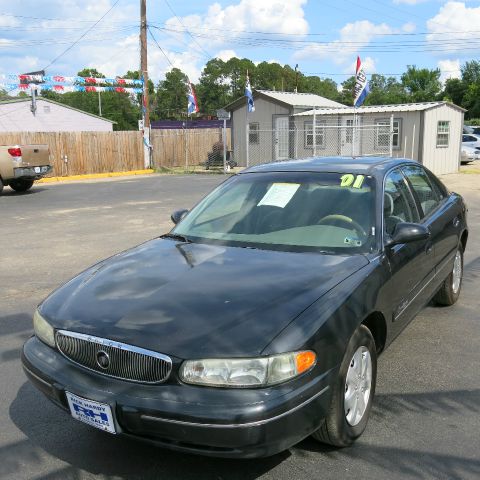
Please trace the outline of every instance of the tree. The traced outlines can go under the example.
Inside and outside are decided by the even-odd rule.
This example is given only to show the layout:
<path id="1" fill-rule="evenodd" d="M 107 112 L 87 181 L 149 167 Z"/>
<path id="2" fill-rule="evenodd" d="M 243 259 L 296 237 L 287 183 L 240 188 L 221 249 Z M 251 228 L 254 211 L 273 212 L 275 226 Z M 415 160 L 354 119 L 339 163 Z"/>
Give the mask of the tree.
<path id="1" fill-rule="evenodd" d="M 415 102 L 419 102 L 432 101 L 436 100 L 441 90 L 440 73 L 440 69 L 430 70 L 425 68 L 423 69 L 419 69 L 415 66 L 408 66 L 407 71 L 401 77 L 402 84 L 407 94 L 408 101 Z"/>
<path id="2" fill-rule="evenodd" d="M 339 95 L 339 102 L 345 104 L 343 105 L 352 106 L 353 104 L 354 97 L 353 95 L 355 83 L 355 76 L 351 76 L 341 84 L 342 88 Z"/>
<path id="3" fill-rule="evenodd" d="M 299 82 L 299 91 L 303 92 L 312 93 L 316 94 L 335 101 L 339 100 L 339 93 L 337 88 L 337 84 L 331 79 L 322 79 L 316 76 L 305 76 L 301 75 L 301 82 Z"/>
<path id="4" fill-rule="evenodd" d="M 366 98 L 365 105 L 383 105 L 404 103 L 406 100 L 406 94 L 402 84 L 395 79 L 395 77 L 387 77 L 377 74 L 372 74 L 371 78 L 369 81 L 370 93 Z"/>
<path id="5" fill-rule="evenodd" d="M 464 98 L 466 93 L 468 89 L 468 85 L 460 79 L 455 78 L 451 78 L 446 80 L 444 90 L 441 96 L 443 100 L 449 101 L 455 104 L 460 106 L 464 104 Z"/>
<path id="6" fill-rule="evenodd" d="M 168 118 L 179 119 L 186 116 L 187 106 L 187 85 L 188 77 L 179 68 L 174 68 L 165 74 L 165 80 L 159 82 L 156 95 L 157 105 L 156 113 L 159 118 Z"/>
<path id="7" fill-rule="evenodd" d="M 219 107 L 228 104 L 231 98 L 229 94 L 229 86 L 226 80 L 225 71 L 225 62 L 217 57 L 208 61 L 203 70 L 200 78 L 197 90 L 197 95 L 202 113 L 210 114 L 214 115 Z"/>

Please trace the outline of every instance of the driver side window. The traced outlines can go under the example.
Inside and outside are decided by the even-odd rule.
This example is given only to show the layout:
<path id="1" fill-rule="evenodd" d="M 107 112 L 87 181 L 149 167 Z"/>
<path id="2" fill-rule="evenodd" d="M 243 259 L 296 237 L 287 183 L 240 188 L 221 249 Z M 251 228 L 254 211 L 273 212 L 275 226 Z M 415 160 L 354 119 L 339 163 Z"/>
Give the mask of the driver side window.
<path id="1" fill-rule="evenodd" d="M 397 223 L 404 222 L 419 222 L 419 217 L 415 202 L 404 177 L 400 170 L 395 170 L 386 177 L 384 193 L 384 229 L 387 234 L 391 235 L 393 232 Z"/>

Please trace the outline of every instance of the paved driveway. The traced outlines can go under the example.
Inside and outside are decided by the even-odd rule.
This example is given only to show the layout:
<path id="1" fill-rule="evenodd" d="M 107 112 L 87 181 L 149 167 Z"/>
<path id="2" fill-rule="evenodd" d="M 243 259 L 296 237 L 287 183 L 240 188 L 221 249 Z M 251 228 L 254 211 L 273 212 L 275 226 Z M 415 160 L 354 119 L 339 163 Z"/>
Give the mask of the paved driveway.
<path id="1" fill-rule="evenodd" d="M 175 453 L 105 434 L 75 421 L 48 402 L 27 382 L 20 365 L 20 346 L 32 333 L 31 316 L 35 306 L 50 291 L 82 269 L 107 256 L 163 233 L 170 228 L 169 215 L 173 209 L 190 206 L 223 179 L 219 176 L 156 176 L 67 184 L 37 186 L 27 195 L 14 195 L 7 187 L 0 199 L 0 393 L 0 478 L 11 479 L 213 479 L 391 479 L 396 478 L 467 479 L 480 478 L 480 240 L 480 175 L 453 175 L 444 179 L 448 185 L 465 196 L 469 204 L 470 242 L 466 255 L 464 288 L 460 302 L 452 308 L 426 308 L 381 357 L 379 363 L 377 393 L 371 418 L 365 434 L 354 447 L 337 451 L 308 439 L 286 452 L 271 458 L 243 461 L 213 459 Z"/>

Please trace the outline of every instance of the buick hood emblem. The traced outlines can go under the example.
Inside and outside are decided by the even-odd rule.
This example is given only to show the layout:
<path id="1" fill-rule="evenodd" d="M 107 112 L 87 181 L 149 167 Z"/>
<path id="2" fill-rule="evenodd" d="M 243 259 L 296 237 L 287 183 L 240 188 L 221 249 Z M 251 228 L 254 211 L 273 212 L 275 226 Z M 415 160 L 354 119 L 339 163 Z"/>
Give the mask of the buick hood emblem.
<path id="1" fill-rule="evenodd" d="M 96 361 L 99 367 L 105 370 L 106 369 L 108 368 L 110 364 L 110 360 L 109 356 L 105 351 L 101 350 L 97 352 L 96 357 Z"/>

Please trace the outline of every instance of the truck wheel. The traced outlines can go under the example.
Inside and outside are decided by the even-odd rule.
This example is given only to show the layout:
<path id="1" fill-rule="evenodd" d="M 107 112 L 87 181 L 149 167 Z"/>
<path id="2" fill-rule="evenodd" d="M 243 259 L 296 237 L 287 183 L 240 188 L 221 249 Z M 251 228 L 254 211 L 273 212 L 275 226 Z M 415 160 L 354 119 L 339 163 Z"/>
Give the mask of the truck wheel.
<path id="1" fill-rule="evenodd" d="M 11 188 L 17 192 L 24 192 L 28 190 L 33 186 L 34 180 L 12 180 L 9 184 Z"/>

